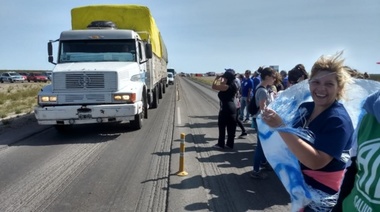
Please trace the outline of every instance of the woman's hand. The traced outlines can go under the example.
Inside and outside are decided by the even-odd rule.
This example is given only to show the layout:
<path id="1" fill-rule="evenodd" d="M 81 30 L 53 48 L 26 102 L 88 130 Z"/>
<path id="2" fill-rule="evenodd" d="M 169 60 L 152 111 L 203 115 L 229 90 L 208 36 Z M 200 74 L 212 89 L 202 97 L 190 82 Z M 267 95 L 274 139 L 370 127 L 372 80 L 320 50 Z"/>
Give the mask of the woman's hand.
<path id="1" fill-rule="evenodd" d="M 269 126 L 273 128 L 275 128 L 283 126 L 284 124 L 280 116 L 273 110 L 269 108 L 264 108 L 266 109 L 262 110 L 262 117 L 264 122 Z"/>
<path id="2" fill-rule="evenodd" d="M 227 90 L 229 86 L 225 84 L 228 82 L 227 81 L 223 76 L 219 75 L 218 74 L 215 78 L 215 79 L 212 85 L 212 89 L 221 91 L 225 91 Z"/>

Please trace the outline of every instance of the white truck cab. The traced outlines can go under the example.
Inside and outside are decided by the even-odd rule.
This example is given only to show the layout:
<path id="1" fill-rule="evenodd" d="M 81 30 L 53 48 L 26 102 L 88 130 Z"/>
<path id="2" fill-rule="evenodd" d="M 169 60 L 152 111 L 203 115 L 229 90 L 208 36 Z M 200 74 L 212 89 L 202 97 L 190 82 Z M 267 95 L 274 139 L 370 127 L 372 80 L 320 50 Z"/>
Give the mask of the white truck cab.
<path id="1" fill-rule="evenodd" d="M 124 30 L 100 29 L 103 24 L 107 28 L 114 23 L 107 21 L 98 21 L 91 23 L 88 30 L 72 30 L 62 32 L 59 41 L 57 64 L 52 55 L 52 40 L 48 44 L 49 62 L 54 63 L 55 67 L 52 72 L 54 81 L 40 90 L 38 97 L 38 105 L 34 110 L 37 121 L 42 125 L 53 125 L 59 130 L 65 130 L 67 125 L 112 122 L 123 122 L 128 121 L 135 130 L 142 127 L 143 118 L 147 118 L 149 102 L 153 97 L 149 97 L 148 91 L 147 80 L 154 71 L 152 67 L 152 48 L 150 43 L 141 39 L 138 33 L 132 30 Z M 96 25 L 95 29 L 90 27 Z"/>

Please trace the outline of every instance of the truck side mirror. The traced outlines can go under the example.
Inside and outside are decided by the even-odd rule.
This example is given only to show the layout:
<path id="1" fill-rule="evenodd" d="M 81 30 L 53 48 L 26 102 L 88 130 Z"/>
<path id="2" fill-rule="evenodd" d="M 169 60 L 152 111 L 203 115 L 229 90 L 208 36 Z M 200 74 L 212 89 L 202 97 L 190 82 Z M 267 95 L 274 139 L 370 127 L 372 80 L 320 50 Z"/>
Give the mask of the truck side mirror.
<path id="1" fill-rule="evenodd" d="M 55 63 L 54 63 L 53 52 L 52 42 L 50 40 L 48 43 L 48 62 L 53 63 L 51 64 L 57 64 Z"/>
<path id="2" fill-rule="evenodd" d="M 150 43 L 146 43 L 145 47 L 146 45 L 146 52 L 145 50 L 146 54 L 146 58 L 151 59 L 152 57 L 152 53 L 153 55 L 152 50 L 152 45 Z"/>

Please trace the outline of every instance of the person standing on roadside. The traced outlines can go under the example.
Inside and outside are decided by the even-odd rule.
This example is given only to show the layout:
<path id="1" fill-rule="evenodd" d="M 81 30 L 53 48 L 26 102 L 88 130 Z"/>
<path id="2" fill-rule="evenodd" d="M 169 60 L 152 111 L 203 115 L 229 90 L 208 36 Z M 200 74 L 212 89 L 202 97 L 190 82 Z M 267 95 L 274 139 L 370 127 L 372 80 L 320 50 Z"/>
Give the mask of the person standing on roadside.
<path id="1" fill-rule="evenodd" d="M 251 72 L 250 70 L 246 70 L 244 76 L 244 77 L 241 83 L 241 101 L 240 120 L 243 120 L 244 123 L 247 123 L 249 120 L 250 115 L 247 109 L 247 107 L 250 101 L 251 95 L 253 88 L 253 82 L 251 78 Z M 244 118 L 245 116 L 245 120 Z"/>
<path id="2" fill-rule="evenodd" d="M 276 79 L 274 83 L 274 85 L 276 88 L 276 93 L 275 98 L 277 94 L 281 91 L 285 90 L 285 89 L 282 82 L 282 77 L 280 73 L 278 72 L 276 72 Z"/>
<path id="3" fill-rule="evenodd" d="M 332 56 L 321 56 L 314 64 L 312 68 L 309 83 L 309 89 L 313 101 L 302 103 L 298 108 L 299 114 L 294 120 L 293 128 L 301 128 L 311 131 L 314 135 L 314 141 L 310 142 L 297 135 L 284 131 L 277 131 L 289 149 L 295 156 L 298 159 L 304 180 L 308 187 L 318 194 L 318 201 L 313 201 L 304 208 L 303 211 L 316 211 L 320 212 L 329 211 L 333 208 L 337 201 L 338 193 L 343 177 L 350 148 L 352 147 L 351 137 L 354 131 L 353 124 L 347 111 L 343 105 L 339 101 L 344 97 L 344 90 L 348 83 L 353 81 L 343 65 L 344 60 L 341 58 L 342 52 Z M 274 110 L 267 108 L 262 111 L 262 120 L 269 126 L 275 129 L 284 125 L 282 119 Z"/>
<path id="4" fill-rule="evenodd" d="M 285 90 L 288 86 L 288 72 L 284 70 L 283 70 L 281 71 L 280 72 L 281 77 L 282 81 L 282 82 L 284 89 Z"/>
<path id="5" fill-rule="evenodd" d="M 366 72 L 365 71 L 363 75 L 364 79 L 369 79 L 370 77 L 370 75 Z"/>
<path id="6" fill-rule="evenodd" d="M 307 72 L 303 64 L 297 64 L 295 67 L 288 72 L 288 87 L 289 87 L 298 83 L 308 78 L 309 77 Z"/>
<path id="7" fill-rule="evenodd" d="M 252 79 L 253 83 L 253 87 L 252 90 L 253 92 L 255 88 L 259 85 L 261 81 L 259 72 L 257 71 L 255 71 L 252 75 L 251 79 Z M 252 92 L 252 96 L 254 95 Z"/>
<path id="8" fill-rule="evenodd" d="M 267 67 L 262 69 L 260 73 L 261 78 L 261 82 L 256 89 L 255 96 L 256 105 L 259 107 L 259 111 L 264 110 L 267 105 L 272 101 L 271 95 L 267 88 L 273 85 L 276 78 L 276 72 L 272 67 Z M 260 171 L 262 166 L 269 165 L 264 155 L 259 136 L 259 130 L 257 127 L 257 145 L 254 154 L 253 170 L 250 175 L 253 179 L 264 179 L 268 176 Z M 256 123 L 256 118 L 257 114 L 255 114 L 253 119 Z M 257 126 L 257 123 L 254 124 Z"/>
<path id="9" fill-rule="evenodd" d="M 254 98 L 255 92 L 255 90 L 261 82 L 260 72 L 262 71 L 263 67 L 259 67 L 253 74 L 252 77 L 253 85 L 252 94 L 252 98 Z M 255 122 L 256 124 L 255 116 L 252 116 L 251 128 L 255 129 L 256 131 L 257 127 L 256 125 Z"/>
<path id="10" fill-rule="evenodd" d="M 237 125 L 239 126 L 241 130 L 241 134 L 237 137 L 239 138 L 243 138 L 247 136 L 248 135 L 246 130 L 242 122 L 239 118 L 241 103 L 240 105 L 241 93 L 241 81 L 239 81 L 243 78 L 241 74 L 238 74 L 235 80 L 237 85 L 238 85 L 238 90 L 236 94 L 235 103 L 237 109 L 236 118 Z"/>
<path id="11" fill-rule="evenodd" d="M 380 211 L 379 192 L 380 167 L 378 162 L 380 158 L 380 90 L 368 96 L 363 106 L 366 113 L 360 122 L 354 133 L 354 145 L 351 151 L 351 164 L 346 170 L 343 182 L 341 186 L 338 201 L 332 211 L 332 212 L 369 211 Z"/>
<path id="12" fill-rule="evenodd" d="M 235 103 L 236 94 L 238 91 L 238 87 L 237 82 L 235 79 L 235 71 L 232 69 L 227 69 L 223 75 L 217 75 L 212 85 L 212 89 L 218 90 L 218 97 L 220 101 L 220 110 L 218 116 L 218 126 L 219 132 L 218 143 L 213 147 L 220 149 L 224 149 L 226 145 L 228 148 L 233 149 L 237 123 L 236 120 L 237 114 L 237 109 Z M 227 142 L 225 142 L 226 129 L 227 127 Z"/>

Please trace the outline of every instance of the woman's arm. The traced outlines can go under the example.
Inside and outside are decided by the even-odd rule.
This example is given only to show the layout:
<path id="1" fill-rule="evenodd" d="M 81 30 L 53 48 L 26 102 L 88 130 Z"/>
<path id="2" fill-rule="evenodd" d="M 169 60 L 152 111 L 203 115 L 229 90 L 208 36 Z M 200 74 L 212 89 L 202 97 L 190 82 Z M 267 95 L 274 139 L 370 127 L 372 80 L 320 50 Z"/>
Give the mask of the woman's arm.
<path id="1" fill-rule="evenodd" d="M 326 153 L 322 151 L 315 149 L 314 147 L 297 136 L 293 134 L 285 132 L 278 132 L 290 150 L 297 158 L 302 164 L 313 170 L 322 168 L 328 164 L 333 158 L 333 157 Z M 271 109 L 264 109 L 262 117 L 263 117 L 263 121 L 271 127 L 275 128 L 283 125 L 283 122 L 276 112 Z"/>
<path id="2" fill-rule="evenodd" d="M 258 88 L 254 96 L 258 101 L 258 105 L 260 110 L 261 111 L 265 109 L 267 105 L 267 95 L 269 95 L 265 88 L 261 87 L 263 88 Z"/>
<path id="3" fill-rule="evenodd" d="M 226 91 L 229 87 L 230 86 L 226 85 L 226 79 L 225 79 L 222 77 L 218 75 L 217 75 L 212 84 L 212 89 L 222 91 Z"/>
<path id="4" fill-rule="evenodd" d="M 297 136 L 296 135 L 284 132 L 279 132 L 280 135 L 290 150 L 297 158 L 302 164 L 309 168 L 313 170 L 316 170 L 325 167 L 333 158 L 333 157 L 322 151 L 316 149 L 312 146 Z"/>

